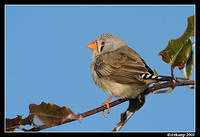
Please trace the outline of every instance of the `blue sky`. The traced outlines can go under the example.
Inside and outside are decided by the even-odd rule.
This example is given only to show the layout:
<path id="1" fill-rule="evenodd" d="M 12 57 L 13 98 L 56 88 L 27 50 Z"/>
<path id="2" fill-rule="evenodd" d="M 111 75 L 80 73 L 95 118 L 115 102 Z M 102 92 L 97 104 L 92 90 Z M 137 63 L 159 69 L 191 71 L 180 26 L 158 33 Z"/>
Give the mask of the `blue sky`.
<path id="1" fill-rule="evenodd" d="M 82 113 L 100 106 L 110 95 L 100 90 L 94 83 L 90 71 L 90 67 L 92 51 L 85 47 L 91 42 L 95 40 L 101 33 L 111 33 L 121 38 L 132 48 L 141 55 L 141 56 L 151 68 L 157 70 L 158 74 L 170 76 L 170 65 L 163 62 L 158 53 L 166 47 L 169 40 L 178 38 L 183 34 L 187 26 L 187 17 L 194 15 L 194 5 L 156 5 L 158 6 L 150 5 L 131 5 L 120 5 L 116 6 L 110 5 L 93 5 L 89 6 L 85 5 L 27 5 L 7 5 L 5 9 L 5 82 L 5 114 L 7 118 L 14 118 L 18 115 L 28 116 L 29 110 L 28 106 L 32 103 L 39 104 L 43 101 L 49 103 L 53 103 L 62 106 L 68 106 L 75 114 Z M 173 92 L 165 94 L 151 94 L 146 97 L 146 101 L 143 107 L 138 111 L 132 117 L 120 131 L 147 132 L 157 131 L 161 132 L 166 131 L 185 131 L 189 132 L 195 130 L 195 91 L 186 87 L 176 87 Z M 106 119 L 101 112 L 83 119 L 81 123 L 77 121 L 46 129 L 43 131 L 111 131 L 120 120 L 120 114 L 126 110 L 128 106 L 128 101 L 112 108 Z M 175 72 L 175 76 L 182 77 L 180 72 L 176 67 Z M 191 77 L 194 80 L 194 71 Z M 27 129 L 31 126 L 25 126 Z M 115 101 L 114 97 L 111 101 Z"/>

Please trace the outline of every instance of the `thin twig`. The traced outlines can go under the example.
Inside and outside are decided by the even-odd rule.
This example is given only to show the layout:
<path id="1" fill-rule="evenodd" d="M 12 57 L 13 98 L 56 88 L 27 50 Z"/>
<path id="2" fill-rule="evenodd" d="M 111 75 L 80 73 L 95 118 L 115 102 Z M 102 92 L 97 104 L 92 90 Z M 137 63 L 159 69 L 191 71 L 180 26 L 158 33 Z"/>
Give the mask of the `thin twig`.
<path id="1" fill-rule="evenodd" d="M 174 72 L 174 66 L 171 65 L 171 73 L 172 79 L 175 79 Z"/>
<path id="2" fill-rule="evenodd" d="M 166 83 L 163 83 L 158 85 L 154 85 L 143 92 L 143 94 L 148 95 L 146 94 L 153 93 L 153 91 L 169 87 L 172 87 L 188 85 L 195 85 L 194 80 L 176 80 L 176 82 L 175 83 L 171 81 Z M 108 108 L 105 107 L 107 106 L 103 106 L 96 108 L 86 112 L 79 114 L 80 115 L 84 118 L 102 111 Z M 119 99 L 110 103 L 109 104 L 110 108 L 122 103 L 128 100 L 129 99 Z M 39 131 L 44 129 L 49 128 L 49 127 L 45 125 L 40 125 L 42 126 L 32 128 L 32 129 L 26 131 Z M 68 120 L 64 123 L 61 124 L 63 124 L 74 121 L 75 120 L 77 119 L 70 119 Z"/>

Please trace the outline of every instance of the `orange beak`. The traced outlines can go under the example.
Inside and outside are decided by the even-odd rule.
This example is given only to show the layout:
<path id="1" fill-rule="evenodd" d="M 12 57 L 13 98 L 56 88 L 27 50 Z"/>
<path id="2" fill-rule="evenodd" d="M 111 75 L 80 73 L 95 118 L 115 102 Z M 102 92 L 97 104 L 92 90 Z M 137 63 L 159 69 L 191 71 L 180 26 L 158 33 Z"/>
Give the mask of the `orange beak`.
<path id="1" fill-rule="evenodd" d="M 95 41 L 91 42 L 88 46 L 87 44 L 87 48 L 89 48 L 93 50 L 97 50 L 97 43 L 98 42 Z"/>

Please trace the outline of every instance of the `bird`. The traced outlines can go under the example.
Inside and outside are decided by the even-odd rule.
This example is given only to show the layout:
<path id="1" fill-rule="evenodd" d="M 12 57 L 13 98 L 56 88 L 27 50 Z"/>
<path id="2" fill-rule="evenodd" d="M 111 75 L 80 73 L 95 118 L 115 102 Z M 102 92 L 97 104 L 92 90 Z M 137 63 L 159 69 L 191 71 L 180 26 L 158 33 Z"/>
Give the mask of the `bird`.
<path id="1" fill-rule="evenodd" d="M 109 114 L 110 112 L 109 101 L 114 97 L 124 99 L 133 99 L 138 98 L 143 91 L 148 88 L 150 84 L 159 82 L 160 81 L 171 81 L 172 79 L 171 77 L 154 75 L 154 73 L 152 70 L 145 62 L 136 51 L 131 48 L 126 44 L 124 40 L 112 34 L 101 34 L 96 40 L 87 45 L 87 48 L 92 49 L 91 73 L 93 80 L 98 87 L 102 90 L 111 95 L 102 105 L 107 107 Z M 102 114 L 106 117 L 104 110 Z"/>

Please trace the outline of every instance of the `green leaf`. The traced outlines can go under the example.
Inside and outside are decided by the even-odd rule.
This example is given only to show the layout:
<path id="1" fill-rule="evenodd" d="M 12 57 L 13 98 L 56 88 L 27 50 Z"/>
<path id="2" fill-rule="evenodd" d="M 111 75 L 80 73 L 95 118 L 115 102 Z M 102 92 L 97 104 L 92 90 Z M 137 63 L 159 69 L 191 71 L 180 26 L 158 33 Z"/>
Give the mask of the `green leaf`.
<path id="1" fill-rule="evenodd" d="M 153 74 L 154 72 L 154 75 L 158 76 L 158 72 L 154 69 Z"/>
<path id="2" fill-rule="evenodd" d="M 194 63 L 194 55 L 193 51 L 192 51 L 189 59 L 186 64 L 186 69 L 187 77 L 188 77 L 192 74 Z"/>
<path id="3" fill-rule="evenodd" d="M 73 119 L 78 119 L 80 122 L 82 119 L 82 117 L 80 116 L 75 115 L 71 110 L 71 109 L 65 106 L 61 107 L 52 103 L 48 103 L 42 102 L 40 105 L 32 104 L 29 105 L 29 109 L 30 111 L 29 115 L 32 115 L 37 116 L 38 119 L 47 126 L 51 127 L 52 126 L 56 126 L 66 122 L 67 121 Z"/>
<path id="4" fill-rule="evenodd" d="M 176 60 L 175 58 L 174 62 L 172 66 L 174 67 L 178 67 L 180 68 L 184 67 L 185 63 L 187 62 L 190 57 L 192 50 L 192 41 L 189 39 L 188 41 L 183 47 L 179 53 L 176 57 Z"/>
<path id="5" fill-rule="evenodd" d="M 179 67 L 183 66 L 186 61 L 187 63 L 187 59 L 184 58 L 185 55 L 182 55 L 186 53 L 187 54 L 186 56 L 190 55 L 190 52 L 191 48 L 186 46 L 189 45 L 190 45 L 191 41 L 190 42 L 189 38 L 194 35 L 194 15 L 189 17 L 188 18 L 188 25 L 186 29 L 186 30 L 182 36 L 176 39 L 170 40 L 168 43 L 167 47 L 157 55 L 162 55 L 162 60 L 169 64 L 170 64 L 174 67 Z"/>

